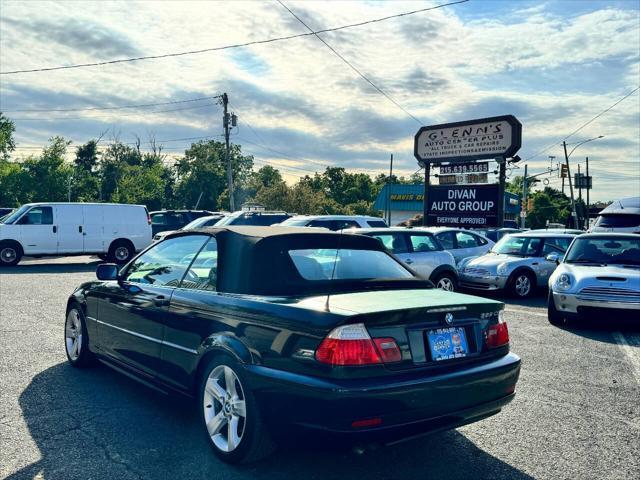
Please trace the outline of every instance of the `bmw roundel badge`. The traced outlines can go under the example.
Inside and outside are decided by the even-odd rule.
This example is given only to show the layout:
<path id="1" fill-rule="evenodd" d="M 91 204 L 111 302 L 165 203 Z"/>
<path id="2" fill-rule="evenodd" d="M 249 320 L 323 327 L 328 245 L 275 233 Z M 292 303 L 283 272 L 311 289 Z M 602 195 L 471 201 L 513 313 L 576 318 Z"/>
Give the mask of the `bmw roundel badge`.
<path id="1" fill-rule="evenodd" d="M 450 313 L 446 313 L 445 318 L 446 323 L 448 324 L 452 324 L 454 319 L 453 314 L 449 312 Z"/>

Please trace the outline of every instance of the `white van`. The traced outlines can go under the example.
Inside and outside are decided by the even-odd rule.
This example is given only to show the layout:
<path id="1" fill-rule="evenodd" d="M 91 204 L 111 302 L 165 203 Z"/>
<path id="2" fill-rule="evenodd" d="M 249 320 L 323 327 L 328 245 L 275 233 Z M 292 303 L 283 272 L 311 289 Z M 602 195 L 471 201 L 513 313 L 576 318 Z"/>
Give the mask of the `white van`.
<path id="1" fill-rule="evenodd" d="M 23 256 L 32 256 L 94 254 L 113 262 L 123 264 L 129 261 L 135 254 L 151 243 L 151 221 L 146 207 L 141 205 L 110 204 L 104 203 L 33 203 L 24 205 L 0 221 L 0 266 L 16 265 Z"/>
<path id="2" fill-rule="evenodd" d="M 602 210 L 596 220 L 594 224 L 589 231 L 594 232 L 636 233 L 640 233 L 640 197 L 631 197 L 614 201 L 613 203 Z"/>

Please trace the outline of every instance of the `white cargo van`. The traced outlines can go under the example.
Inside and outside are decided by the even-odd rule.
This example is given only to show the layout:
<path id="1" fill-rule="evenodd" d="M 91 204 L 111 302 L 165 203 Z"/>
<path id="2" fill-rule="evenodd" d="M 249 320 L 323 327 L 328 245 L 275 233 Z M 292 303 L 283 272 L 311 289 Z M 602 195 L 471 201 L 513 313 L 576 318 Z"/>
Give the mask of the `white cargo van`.
<path id="1" fill-rule="evenodd" d="M 23 256 L 32 256 L 94 254 L 110 261 L 122 264 L 128 262 L 135 254 L 151 243 L 151 221 L 146 207 L 141 205 L 110 204 L 104 203 L 35 203 L 24 205 L 0 221 L 0 266 L 8 266 L 17 264 Z"/>

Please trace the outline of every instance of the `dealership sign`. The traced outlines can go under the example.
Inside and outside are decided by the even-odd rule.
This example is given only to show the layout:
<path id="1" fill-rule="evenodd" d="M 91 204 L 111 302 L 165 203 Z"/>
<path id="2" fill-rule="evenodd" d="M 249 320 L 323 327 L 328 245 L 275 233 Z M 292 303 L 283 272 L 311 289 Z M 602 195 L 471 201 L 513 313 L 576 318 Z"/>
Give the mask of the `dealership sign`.
<path id="1" fill-rule="evenodd" d="M 498 223 L 497 217 L 498 211 L 499 188 L 497 184 L 488 185 L 450 185 L 431 186 L 429 190 L 427 212 L 427 226 L 478 227 L 495 227 Z"/>
<path id="2" fill-rule="evenodd" d="M 434 163 L 451 162 L 456 163 L 484 159 L 513 157 L 521 146 L 522 126 L 518 120 L 512 115 L 506 115 L 475 120 L 422 127 L 415 136 L 414 145 L 414 155 L 421 165 Z"/>

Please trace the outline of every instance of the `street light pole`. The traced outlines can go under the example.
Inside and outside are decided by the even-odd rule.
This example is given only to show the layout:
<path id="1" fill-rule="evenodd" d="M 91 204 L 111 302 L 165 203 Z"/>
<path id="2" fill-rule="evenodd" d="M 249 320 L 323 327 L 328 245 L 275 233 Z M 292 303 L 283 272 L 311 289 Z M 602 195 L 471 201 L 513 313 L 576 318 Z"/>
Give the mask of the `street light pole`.
<path id="1" fill-rule="evenodd" d="M 570 189 L 571 201 L 572 212 L 574 228 L 578 228 L 577 219 L 573 188 L 572 181 L 569 164 L 569 158 L 574 151 L 580 146 L 584 144 L 605 137 L 601 134 L 600 136 L 585 140 L 575 145 L 571 152 L 567 153 L 566 142 L 567 141 L 563 141 L 562 146 L 563 144 L 566 165 L 567 169 L 567 175 Z"/>
<path id="2" fill-rule="evenodd" d="M 563 141 L 563 146 L 567 171 L 568 181 L 570 190 L 571 208 L 573 223 L 574 228 L 578 228 L 577 219 L 576 208 L 575 204 L 573 186 L 570 169 L 569 162 L 569 155 L 567 154 L 566 141 Z"/>

